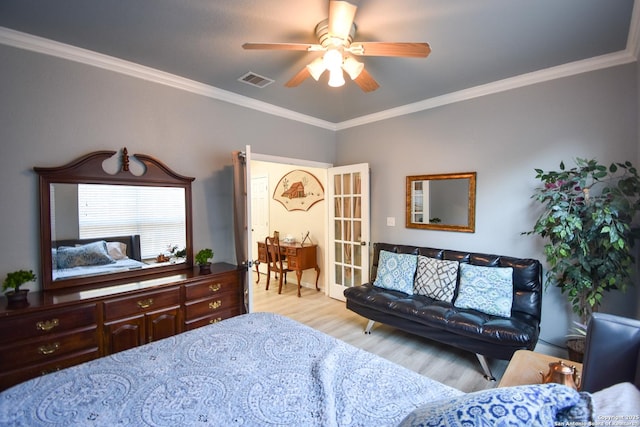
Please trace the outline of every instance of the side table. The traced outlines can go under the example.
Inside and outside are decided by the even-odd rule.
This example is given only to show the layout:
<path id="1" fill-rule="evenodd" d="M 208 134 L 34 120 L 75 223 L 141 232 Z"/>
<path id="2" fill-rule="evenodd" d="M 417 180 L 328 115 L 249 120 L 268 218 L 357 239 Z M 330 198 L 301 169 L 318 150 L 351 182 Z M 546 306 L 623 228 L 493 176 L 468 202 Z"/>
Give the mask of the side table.
<path id="1" fill-rule="evenodd" d="M 499 383 L 498 387 L 503 387 L 534 384 L 542 384 L 542 379 L 540 372 L 546 374 L 549 370 L 549 364 L 561 361 L 570 366 L 576 366 L 577 375 L 582 376 L 582 364 L 561 358 L 548 355 L 527 350 L 517 350 L 514 354 L 505 371 Z"/>

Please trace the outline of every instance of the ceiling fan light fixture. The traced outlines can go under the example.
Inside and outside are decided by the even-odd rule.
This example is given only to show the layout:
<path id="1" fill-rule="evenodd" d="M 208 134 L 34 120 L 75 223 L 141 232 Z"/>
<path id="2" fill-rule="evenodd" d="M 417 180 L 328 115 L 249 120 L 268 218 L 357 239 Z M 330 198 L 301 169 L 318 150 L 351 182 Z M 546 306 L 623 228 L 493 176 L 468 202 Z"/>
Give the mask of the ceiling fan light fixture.
<path id="1" fill-rule="evenodd" d="M 361 73 L 364 68 L 364 64 L 351 57 L 345 59 L 342 67 L 347 73 L 352 80 L 355 80 Z"/>
<path id="2" fill-rule="evenodd" d="M 400 57 L 415 58 L 426 58 L 432 50 L 427 42 L 354 42 L 357 29 L 354 19 L 358 7 L 349 1 L 339 0 L 329 0 L 329 17 L 319 22 L 315 28 L 315 33 L 319 43 L 314 44 L 306 43 L 246 43 L 241 46 L 245 49 L 252 50 L 260 49 L 272 50 L 318 52 L 324 52 L 322 58 L 318 58 L 301 69 L 297 74 L 284 84 L 285 87 L 297 87 L 311 75 L 317 82 L 326 69 L 330 71 L 329 85 L 335 87 L 345 85 L 345 71 L 363 92 L 371 92 L 377 90 L 380 86 L 359 61 L 353 59 L 350 55 L 364 56 Z"/>
<path id="3" fill-rule="evenodd" d="M 306 66 L 310 74 L 315 81 L 318 81 L 320 77 L 326 69 L 323 58 L 321 57 L 316 58 L 316 59 Z"/>
<path id="4" fill-rule="evenodd" d="M 329 86 L 334 87 L 340 87 L 344 85 L 345 83 L 343 73 L 341 68 L 337 68 L 335 69 L 329 69 L 330 75 L 328 83 Z"/>
<path id="5" fill-rule="evenodd" d="M 342 53 L 337 49 L 330 49 L 323 55 L 323 60 L 325 68 L 331 71 L 332 70 L 341 69 L 343 61 L 343 57 Z"/>

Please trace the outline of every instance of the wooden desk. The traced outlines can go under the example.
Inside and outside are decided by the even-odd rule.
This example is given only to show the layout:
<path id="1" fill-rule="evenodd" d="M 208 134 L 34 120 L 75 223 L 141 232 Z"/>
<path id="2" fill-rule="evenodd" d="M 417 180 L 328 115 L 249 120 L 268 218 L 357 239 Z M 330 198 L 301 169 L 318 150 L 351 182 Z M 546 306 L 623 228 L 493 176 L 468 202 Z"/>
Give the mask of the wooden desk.
<path id="1" fill-rule="evenodd" d="M 540 372 L 546 374 L 549 370 L 549 363 L 553 363 L 563 360 L 568 366 L 575 366 L 579 376 L 582 376 L 582 364 L 561 358 L 527 350 L 519 350 L 515 352 L 502 377 L 498 387 L 503 387 L 534 384 L 542 384 L 542 379 Z"/>
<path id="2" fill-rule="evenodd" d="M 320 271 L 317 261 L 317 244 L 308 244 L 302 245 L 298 243 L 288 244 L 280 242 L 280 246 L 281 252 L 286 258 L 288 268 L 296 272 L 298 288 L 298 296 L 300 296 L 300 290 L 302 271 L 313 268 L 316 272 L 315 288 L 319 291 L 318 282 Z M 258 242 L 258 260 L 262 263 L 268 263 L 267 253 L 267 249 L 264 242 Z M 256 283 L 259 281 L 259 274 L 258 265 L 256 265 L 256 272 L 258 276 Z"/>

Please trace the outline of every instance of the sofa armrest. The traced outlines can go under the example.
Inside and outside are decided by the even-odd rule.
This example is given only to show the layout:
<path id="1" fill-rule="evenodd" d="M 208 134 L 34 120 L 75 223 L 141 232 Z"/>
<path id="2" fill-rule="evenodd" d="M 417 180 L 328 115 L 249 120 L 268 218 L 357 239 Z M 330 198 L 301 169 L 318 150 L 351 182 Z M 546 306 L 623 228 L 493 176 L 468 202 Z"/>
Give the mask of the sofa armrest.
<path id="1" fill-rule="evenodd" d="M 640 389 L 640 321 L 613 315 L 601 313 L 594 313 L 589 323 L 587 333 L 582 381 L 582 391 L 595 392 L 619 383 L 626 382 L 634 383 Z"/>

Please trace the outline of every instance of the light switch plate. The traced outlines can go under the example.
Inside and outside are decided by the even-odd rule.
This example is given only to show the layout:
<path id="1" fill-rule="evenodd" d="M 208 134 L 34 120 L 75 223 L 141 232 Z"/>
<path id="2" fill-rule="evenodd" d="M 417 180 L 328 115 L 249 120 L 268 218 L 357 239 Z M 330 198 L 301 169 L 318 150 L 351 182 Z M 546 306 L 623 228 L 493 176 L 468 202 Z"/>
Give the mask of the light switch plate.
<path id="1" fill-rule="evenodd" d="M 387 217 L 387 226 L 395 226 L 395 217 Z"/>

